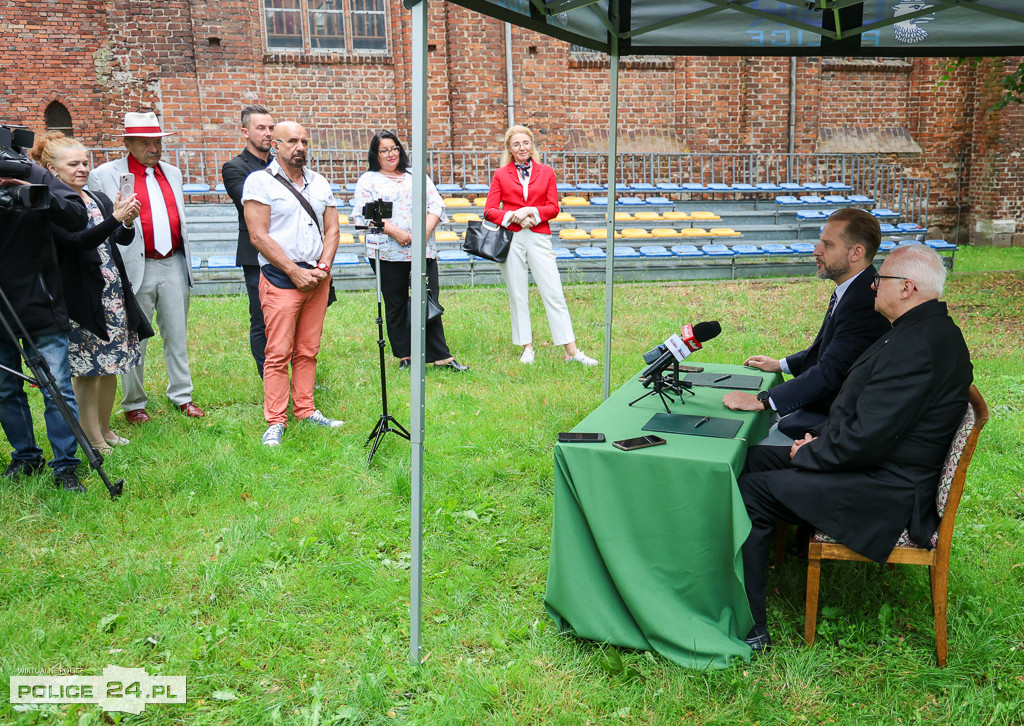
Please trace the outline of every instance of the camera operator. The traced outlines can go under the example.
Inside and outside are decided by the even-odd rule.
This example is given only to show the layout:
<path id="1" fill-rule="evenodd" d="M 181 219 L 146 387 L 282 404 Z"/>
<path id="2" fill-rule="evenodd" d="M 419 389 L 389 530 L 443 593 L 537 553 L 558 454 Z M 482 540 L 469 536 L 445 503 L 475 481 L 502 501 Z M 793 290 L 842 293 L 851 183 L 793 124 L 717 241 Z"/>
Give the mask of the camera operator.
<path id="1" fill-rule="evenodd" d="M 70 326 L 64 299 L 51 224 L 72 232 L 84 229 L 87 223 L 86 209 L 79 195 L 47 171 L 27 159 L 25 152 L 32 144 L 32 133 L 19 129 L 10 145 L 0 149 L 0 183 L 4 204 L 0 211 L 0 286 L 25 330 L 49 368 L 59 390 L 77 417 L 77 408 L 70 380 L 67 335 Z M 30 410 L 21 378 L 0 368 L 0 424 L 14 449 L 11 462 L 2 475 L 11 479 L 40 471 L 45 465 L 41 449 L 36 446 Z M 76 440 L 69 425 L 44 389 L 46 430 L 53 452 L 52 468 L 57 487 L 73 492 L 85 492 L 75 472 L 78 464 Z M 22 368 L 17 344 L 4 331 L 0 331 L 0 365 L 16 371 Z M 49 190 L 42 203 L 25 206 L 25 197 L 17 188 L 28 184 L 43 185 Z M 0 312 L 5 319 L 12 312 L 4 306 Z M 17 321 L 9 320 L 11 327 L 18 333 Z"/>

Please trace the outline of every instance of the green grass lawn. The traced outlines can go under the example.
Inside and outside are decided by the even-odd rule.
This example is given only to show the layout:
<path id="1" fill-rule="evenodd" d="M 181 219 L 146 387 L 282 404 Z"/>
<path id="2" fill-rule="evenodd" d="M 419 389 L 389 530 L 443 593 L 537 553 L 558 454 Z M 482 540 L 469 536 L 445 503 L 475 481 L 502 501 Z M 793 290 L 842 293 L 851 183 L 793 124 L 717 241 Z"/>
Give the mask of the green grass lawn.
<path id="1" fill-rule="evenodd" d="M 805 563 L 792 556 L 771 576 L 768 607 L 777 648 L 754 662 L 711 673 L 685 669 L 647 653 L 620 651 L 557 634 L 543 607 L 552 507 L 552 451 L 556 433 L 571 428 L 602 401 L 602 370 L 565 366 L 549 339 L 540 300 L 532 297 L 538 363 L 524 368 L 510 342 L 504 288 L 444 290 L 448 343 L 469 374 L 427 370 L 424 472 L 424 665 L 409 666 L 410 444 L 390 435 L 368 469 L 364 442 L 380 413 L 372 294 L 347 293 L 329 310 L 318 374 L 317 407 L 348 422 L 335 432 L 290 426 L 279 449 L 263 448 L 262 392 L 248 350 L 246 305 L 241 297 L 194 298 L 189 336 L 196 401 L 209 415 L 195 421 L 170 410 L 157 341 L 150 346 L 148 384 L 152 425 L 117 429 L 133 441 L 108 457 L 107 472 L 126 478 L 124 497 L 112 504 L 94 472 L 85 497 L 57 492 L 46 475 L 0 485 L 0 682 L 27 670 L 66 667 L 94 676 L 108 664 L 188 677 L 187 705 L 151 705 L 139 716 L 101 713 L 97 706 L 67 706 L 17 713 L 3 697 L 0 720 L 9 723 L 284 724 L 803 724 L 1024 724 L 1024 271 L 1024 261 L 1017 250 L 988 251 L 964 249 L 945 295 L 972 349 L 976 381 L 991 407 L 957 521 L 949 593 L 949 668 L 937 669 L 926 571 L 848 563 L 824 565 L 817 644 L 807 649 L 802 642 Z M 706 362 L 738 362 L 755 351 L 779 355 L 804 347 L 815 335 L 831 284 L 810 280 L 617 285 L 612 378 L 616 387 L 641 368 L 640 355 L 686 322 L 718 319 L 724 332 L 698 354 Z M 603 358 L 604 290 L 597 284 L 566 287 L 580 346 Z M 388 360 L 392 413 L 409 425 L 409 377 Z"/>

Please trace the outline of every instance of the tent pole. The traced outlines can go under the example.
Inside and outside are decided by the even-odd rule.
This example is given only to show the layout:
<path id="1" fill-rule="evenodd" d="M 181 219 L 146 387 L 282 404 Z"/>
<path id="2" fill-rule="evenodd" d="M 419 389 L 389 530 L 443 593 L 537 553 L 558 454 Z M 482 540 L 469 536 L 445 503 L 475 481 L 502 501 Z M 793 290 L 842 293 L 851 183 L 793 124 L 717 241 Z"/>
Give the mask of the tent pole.
<path id="1" fill-rule="evenodd" d="M 412 204 L 411 305 L 411 389 L 410 398 L 411 468 L 410 641 L 409 659 L 414 665 L 421 663 L 422 589 L 422 572 L 423 446 L 425 431 L 424 389 L 425 385 L 425 320 L 426 188 L 427 137 L 426 130 L 427 108 L 427 56 L 426 51 L 427 29 L 427 0 L 421 0 L 412 7 L 412 102 L 411 112 L 413 197 Z"/>
<path id="2" fill-rule="evenodd" d="M 610 33 L 610 101 L 609 120 L 608 187 L 605 288 L 605 339 L 603 396 L 606 400 L 610 395 L 612 359 L 613 288 L 614 272 L 615 216 L 617 158 L 617 120 L 619 52 L 617 35 Z"/>

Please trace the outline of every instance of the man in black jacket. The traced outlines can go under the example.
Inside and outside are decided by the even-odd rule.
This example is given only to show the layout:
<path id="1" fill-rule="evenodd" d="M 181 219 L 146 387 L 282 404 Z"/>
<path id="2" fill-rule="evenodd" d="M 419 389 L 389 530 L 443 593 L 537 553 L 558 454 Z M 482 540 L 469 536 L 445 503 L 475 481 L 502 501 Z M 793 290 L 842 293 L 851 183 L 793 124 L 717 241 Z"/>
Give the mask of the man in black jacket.
<path id="1" fill-rule="evenodd" d="M 242 135 L 246 142 L 246 147 L 241 153 L 224 164 L 222 168 L 222 179 L 227 192 L 237 208 L 239 229 L 235 264 L 242 267 L 249 301 L 250 331 L 250 346 L 259 374 L 262 379 L 265 356 L 266 335 L 258 288 L 260 274 L 257 251 L 251 242 L 244 216 L 242 197 L 244 183 L 250 172 L 263 170 L 270 162 L 275 121 L 263 105 L 251 105 L 243 108 L 241 115 Z"/>
<path id="2" fill-rule="evenodd" d="M 946 274 L 939 255 L 921 244 L 894 249 L 873 279 L 877 292 L 875 307 L 893 326 L 855 361 L 817 436 L 808 434 L 788 447 L 752 446 L 738 484 L 753 526 L 742 550 L 747 594 L 755 624 L 746 641 L 757 651 L 771 645 L 766 625 L 765 574 L 770 539 L 776 522 L 811 525 L 873 561 L 884 562 L 905 528 L 914 543 L 928 548 L 939 523 L 936 501 L 938 480 L 950 443 L 966 410 L 973 370 L 965 341 L 940 299 Z"/>
<path id="3" fill-rule="evenodd" d="M 755 411 L 772 408 L 780 417 L 762 444 L 786 445 L 822 423 L 854 360 L 872 343 L 890 328 L 889 324 L 874 308 L 873 276 L 876 271 L 872 263 L 881 241 L 880 226 L 876 218 L 862 209 L 846 208 L 832 214 L 821 231 L 820 240 L 814 251 L 819 277 L 837 283 L 818 334 L 809 348 L 780 359 L 758 354 L 749 358 L 743 364 L 768 372 L 784 372 L 795 377 L 758 395 L 737 391 L 726 394 L 722 400 L 729 409 Z"/>
<path id="4" fill-rule="evenodd" d="M 25 182 L 49 186 L 49 208 L 42 211 L 19 208 L 0 213 L 0 285 L 25 329 L 49 368 L 58 388 L 77 417 L 77 406 L 71 384 L 66 332 L 70 329 L 50 223 L 71 231 L 79 231 L 87 225 L 86 209 L 78 194 L 40 166 L 33 163 Z M 46 463 L 35 440 L 31 415 L 22 379 L 0 368 L 0 423 L 9 442 L 14 448 L 12 459 L 2 476 L 10 479 L 40 471 Z M 75 472 L 78 465 L 76 438 L 44 388 L 46 430 L 53 452 L 52 468 L 57 486 L 69 491 L 85 492 Z M 0 332 L 0 365 L 16 371 L 22 368 L 17 344 L 4 332 Z M 19 180 L 0 179 L 0 186 L 15 186 Z M 4 306 L 0 314 L 7 318 L 9 312 Z M 20 335 L 18 328 L 10 321 L 15 332 Z"/>

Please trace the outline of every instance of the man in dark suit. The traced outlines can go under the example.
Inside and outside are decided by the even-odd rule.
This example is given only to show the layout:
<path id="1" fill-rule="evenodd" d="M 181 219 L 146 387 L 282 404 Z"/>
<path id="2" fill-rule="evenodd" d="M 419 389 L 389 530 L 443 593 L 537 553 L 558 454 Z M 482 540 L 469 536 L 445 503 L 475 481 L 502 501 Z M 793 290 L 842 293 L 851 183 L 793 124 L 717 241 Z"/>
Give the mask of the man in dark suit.
<path id="1" fill-rule="evenodd" d="M 812 525 L 873 561 L 884 562 L 905 528 L 913 542 L 928 548 L 939 521 L 936 505 L 937 480 L 951 441 L 967 407 L 972 374 L 969 352 L 959 329 L 948 315 L 945 303 L 940 302 L 946 273 L 938 254 L 921 244 L 894 249 L 874 277 L 877 310 L 892 323 L 892 329 L 868 348 L 854 363 L 817 436 L 808 434 L 788 447 L 752 446 L 739 485 L 753 528 L 742 549 L 746 589 L 755 625 L 746 640 L 756 652 L 771 645 L 766 624 L 766 567 L 770 539 L 776 522 Z"/>
<path id="2" fill-rule="evenodd" d="M 780 417 L 761 444 L 786 445 L 822 423 L 854 360 L 891 326 L 874 308 L 873 275 L 877 272 L 871 263 L 882 239 L 878 220 L 863 209 L 846 208 L 831 215 L 822 230 L 819 243 L 814 251 L 819 277 L 836 283 L 826 314 L 815 340 L 808 349 L 777 359 L 758 354 L 749 358 L 743 364 L 765 371 L 792 374 L 793 378 L 758 395 L 737 391 L 726 394 L 722 400 L 729 409 L 755 411 L 772 408 Z"/>
<path id="3" fill-rule="evenodd" d="M 236 263 L 243 271 L 249 303 L 250 331 L 250 350 L 262 379 L 265 356 L 266 338 L 265 324 L 259 297 L 259 279 L 260 271 L 257 252 L 250 239 L 250 235 L 245 221 L 242 197 L 245 180 L 251 172 L 264 170 L 270 162 L 273 133 L 275 123 L 267 108 L 261 105 L 250 105 L 242 109 L 241 116 L 242 136 L 247 143 L 242 152 L 224 164 L 222 168 L 222 178 L 226 191 L 236 206 L 239 226 L 236 254 Z"/>

